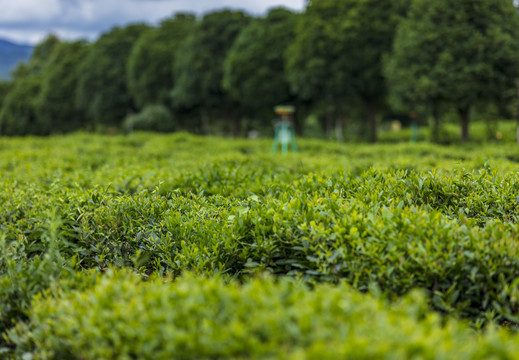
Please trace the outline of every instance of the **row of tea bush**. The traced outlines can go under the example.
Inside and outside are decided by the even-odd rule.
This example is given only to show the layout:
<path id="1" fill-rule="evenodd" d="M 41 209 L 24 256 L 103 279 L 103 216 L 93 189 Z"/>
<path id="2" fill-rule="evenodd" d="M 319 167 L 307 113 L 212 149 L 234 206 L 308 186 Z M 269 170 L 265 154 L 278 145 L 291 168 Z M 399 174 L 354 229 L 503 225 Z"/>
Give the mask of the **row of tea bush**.
<path id="1" fill-rule="evenodd" d="M 220 282 L 222 292 L 242 291 L 234 281 L 239 280 L 247 286 L 283 287 L 286 281 L 264 280 L 259 274 L 269 273 L 295 282 L 310 299 L 318 291 L 355 293 L 376 289 L 384 313 L 373 315 L 387 317 L 387 301 L 397 301 L 416 288 L 420 289 L 429 308 L 456 317 L 468 318 L 474 328 L 490 319 L 503 324 L 516 324 L 519 301 L 519 259 L 517 245 L 518 172 L 516 149 L 511 147 L 441 147 L 428 144 L 408 144 L 372 146 L 331 144 L 312 140 L 300 141 L 301 154 L 268 155 L 270 142 L 200 138 L 182 134 L 163 136 L 140 134 L 124 137 L 94 137 L 78 134 L 51 138 L 0 139 L 0 251 L 0 348 L 12 356 L 34 353 L 35 358 L 59 358 L 78 351 L 85 358 L 136 357 L 120 349 L 118 354 L 89 352 L 92 342 L 80 340 L 76 326 L 85 322 L 84 316 L 97 316 L 100 323 L 113 328 L 112 335 L 132 327 L 123 322 L 112 324 L 94 304 L 82 304 L 83 314 L 68 314 L 70 327 L 59 325 L 63 319 L 44 321 L 46 311 L 60 313 L 77 293 L 111 309 L 110 300 L 98 299 L 92 292 L 109 268 L 111 286 L 130 281 L 137 290 L 175 286 L 178 281 L 193 289 L 193 295 L 208 282 Z M 193 358 L 236 357 L 313 357 L 318 337 L 296 344 L 282 338 L 270 340 L 281 352 L 245 352 L 226 348 L 220 353 L 194 353 Z M 117 274 L 127 268 L 144 279 L 153 278 L 153 285 L 138 284 L 132 276 Z M 95 281 L 85 289 L 83 276 L 94 271 Z M 409 344 L 398 348 L 407 358 L 416 345 Z M 435 331 L 447 331 L 441 320 L 435 320 Z M 487 354 L 482 346 L 466 354 Z M 100 338 L 105 350 L 116 345 Z M 166 323 L 152 331 L 171 331 Z M 258 318 L 267 317 L 272 309 L 257 313 Z M 147 298 L 134 298 L 145 309 Z M 182 278 L 166 286 L 163 279 Z M 421 327 L 421 317 L 409 323 Z M 219 348 L 212 339 L 207 348 Z M 139 317 L 134 324 L 151 320 Z M 212 332 L 221 332 L 217 321 Z M 334 337 L 324 343 L 342 342 Z M 240 326 L 249 332 L 249 322 Z"/>

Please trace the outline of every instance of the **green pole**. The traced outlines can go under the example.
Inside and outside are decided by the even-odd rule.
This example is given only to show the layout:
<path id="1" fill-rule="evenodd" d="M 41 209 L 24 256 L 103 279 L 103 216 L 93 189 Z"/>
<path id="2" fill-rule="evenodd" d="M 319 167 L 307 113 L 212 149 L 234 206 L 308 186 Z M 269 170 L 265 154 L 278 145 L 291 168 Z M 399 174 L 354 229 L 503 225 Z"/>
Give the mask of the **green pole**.
<path id="1" fill-rule="evenodd" d="M 280 134 L 281 139 L 280 139 L 282 146 L 282 154 L 286 154 L 288 151 L 288 146 L 290 135 L 291 134 L 289 128 L 289 127 L 285 121 L 284 120 L 281 126 L 281 136 Z"/>
<path id="2" fill-rule="evenodd" d="M 281 143 L 281 150 L 282 154 L 288 153 L 289 149 L 289 143 L 293 152 L 297 154 L 298 150 L 295 141 L 295 132 L 290 117 L 294 113 L 295 107 L 288 105 L 279 105 L 274 108 L 275 113 L 281 116 L 280 121 L 275 124 L 275 129 L 274 140 L 271 149 L 271 153 L 275 153 L 277 149 L 279 143 Z"/>
<path id="3" fill-rule="evenodd" d="M 415 143 L 417 142 L 418 132 L 418 125 L 416 123 L 412 123 L 411 128 L 411 136 L 410 141 L 411 143 Z"/>

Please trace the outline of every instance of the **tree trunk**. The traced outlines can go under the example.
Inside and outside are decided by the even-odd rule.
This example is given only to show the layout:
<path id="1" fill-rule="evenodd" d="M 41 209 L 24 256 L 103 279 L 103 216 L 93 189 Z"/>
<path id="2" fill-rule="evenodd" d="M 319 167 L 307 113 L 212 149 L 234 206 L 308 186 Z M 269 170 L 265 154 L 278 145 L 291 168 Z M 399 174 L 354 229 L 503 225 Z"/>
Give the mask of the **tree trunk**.
<path id="1" fill-rule="evenodd" d="M 341 118 L 336 118 L 335 121 L 335 128 L 336 138 L 338 142 L 342 142 L 344 141 L 343 126 L 343 119 Z"/>
<path id="2" fill-rule="evenodd" d="M 519 79 L 517 80 L 516 80 L 517 98 L 517 115 L 516 113 L 517 121 L 516 137 L 516 141 L 518 145 L 519 143 Z"/>
<path id="3" fill-rule="evenodd" d="M 498 123 L 496 118 L 493 118 L 489 116 L 488 115 L 485 119 L 486 129 L 486 140 L 495 140 L 496 138 L 497 131 L 498 127 Z"/>
<path id="4" fill-rule="evenodd" d="M 241 124 L 240 117 L 236 112 L 231 110 L 228 114 L 229 119 L 230 118 L 232 130 L 233 137 L 239 137 L 241 134 Z"/>
<path id="5" fill-rule="evenodd" d="M 295 134 L 298 136 L 303 136 L 304 130 L 305 119 L 306 119 L 308 115 L 308 111 L 307 111 L 305 106 L 301 103 L 296 103 L 296 112 L 293 116 L 293 122 Z"/>
<path id="6" fill-rule="evenodd" d="M 334 120 L 334 116 L 332 111 L 327 111 L 326 118 L 326 135 L 328 139 L 332 139 L 333 137 Z"/>
<path id="7" fill-rule="evenodd" d="M 202 109 L 200 115 L 201 115 L 202 131 L 204 135 L 209 135 L 211 131 L 210 120 L 206 110 L 204 109 Z"/>
<path id="8" fill-rule="evenodd" d="M 469 130 L 470 110 L 470 106 L 467 106 L 462 108 L 458 108 L 457 111 L 461 121 L 461 141 L 464 142 L 468 142 L 469 140 Z"/>
<path id="9" fill-rule="evenodd" d="M 440 142 L 440 121 L 438 108 L 438 104 L 434 103 L 432 105 L 432 115 L 433 119 L 432 130 L 432 138 L 433 142 L 438 143 Z"/>
<path id="10" fill-rule="evenodd" d="M 369 138 L 372 143 L 376 143 L 377 141 L 377 123 L 376 118 L 377 110 L 377 106 L 376 102 L 364 101 L 364 105 L 366 113 L 366 119 L 369 126 Z"/>

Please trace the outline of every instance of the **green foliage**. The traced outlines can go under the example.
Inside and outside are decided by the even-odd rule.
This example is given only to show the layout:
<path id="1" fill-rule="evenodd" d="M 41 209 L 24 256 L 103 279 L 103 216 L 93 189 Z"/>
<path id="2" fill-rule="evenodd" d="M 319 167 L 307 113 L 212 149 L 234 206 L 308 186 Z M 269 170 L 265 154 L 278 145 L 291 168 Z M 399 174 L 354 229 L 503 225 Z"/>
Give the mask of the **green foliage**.
<path id="1" fill-rule="evenodd" d="M 50 134 L 52 125 L 47 123 L 38 117 L 37 104 L 36 98 L 40 93 L 43 81 L 43 71 L 51 59 L 55 50 L 60 45 L 60 41 L 54 36 L 50 36 L 36 46 L 27 64 L 21 64 L 13 71 L 13 82 L 9 87 L 9 91 L 5 94 L 0 107 L 0 135 L 24 135 L 28 134 L 45 135 Z"/>
<path id="2" fill-rule="evenodd" d="M 0 82 L 0 109 L 2 108 L 4 100 L 10 89 L 12 85 L 11 83 L 7 82 Z"/>
<path id="3" fill-rule="evenodd" d="M 137 131 L 174 132 L 176 125 L 172 115 L 168 108 L 163 105 L 148 105 L 139 113 L 127 116 L 123 124 L 124 129 L 128 132 Z"/>
<path id="4" fill-rule="evenodd" d="M 0 135 L 21 135 L 32 134 L 45 135 L 49 133 L 50 129 L 46 124 L 39 123 L 36 111 L 36 100 L 41 88 L 41 76 L 35 75 L 30 75 L 23 78 L 19 78 L 14 84 L 3 100 L 2 108 L 0 110 Z"/>
<path id="5" fill-rule="evenodd" d="M 31 56 L 31 57 L 26 65 L 22 65 L 20 69 L 26 68 L 24 70 L 16 71 L 15 69 L 14 77 L 15 81 L 19 75 L 23 73 L 28 74 L 38 74 L 42 72 L 50 59 L 53 55 L 55 50 L 61 42 L 55 35 L 50 35 L 43 40 L 43 41 L 36 45 Z"/>
<path id="6" fill-rule="evenodd" d="M 84 116 L 75 105 L 76 93 L 79 76 L 80 76 L 78 66 L 83 58 L 88 54 L 88 48 L 83 41 L 68 43 L 62 43 L 57 46 L 52 55 L 43 69 L 42 83 L 40 91 L 36 100 L 36 113 L 39 122 L 46 125 L 52 133 L 61 132 L 68 132 L 80 129 L 86 127 Z"/>
<path id="7" fill-rule="evenodd" d="M 375 114 L 377 106 L 381 103 L 385 94 L 385 83 L 382 74 L 382 55 L 390 51 L 398 19 L 406 7 L 406 1 L 396 1 L 384 2 L 373 0 L 315 0 L 310 2 L 300 19 L 296 32 L 296 40 L 288 50 L 287 59 L 288 77 L 293 88 L 300 96 L 324 101 L 331 111 L 340 111 L 337 105 L 346 102 L 351 105 L 355 99 L 361 102 L 366 109 L 367 123 L 371 128 L 370 140 L 376 142 L 376 127 Z"/>
<path id="8" fill-rule="evenodd" d="M 50 287 L 54 282 L 70 272 L 70 259 L 65 259 L 60 252 L 60 248 L 65 246 L 59 232 L 60 220 L 51 216 L 43 225 L 42 234 L 38 242 L 29 241 L 27 237 L 19 236 L 16 240 L 8 241 L 4 233 L 0 230 L 0 334 L 2 334 L 17 322 L 25 318 L 33 296 Z M 5 343 L 5 338 L 0 338 L 0 349 Z"/>
<path id="9" fill-rule="evenodd" d="M 190 14 L 177 13 L 174 17 L 162 21 L 159 27 L 151 30 L 142 35 L 132 48 L 130 56 L 128 60 L 128 86 L 136 105 L 141 108 L 147 105 L 159 103 L 166 105 L 171 104 L 170 92 L 175 83 L 173 72 L 174 61 L 175 55 L 180 47 L 181 42 L 186 38 L 193 28 L 195 21 L 194 15 Z"/>
<path id="10" fill-rule="evenodd" d="M 84 249 L 82 260 L 84 266 L 137 266 L 141 271 L 165 273 L 169 271 L 179 273 L 186 269 L 211 273 L 224 272 L 236 275 L 258 270 L 301 277 L 309 281 L 334 281 L 345 279 L 360 290 L 366 290 L 373 281 L 390 296 L 400 295 L 416 287 L 428 289 L 433 307 L 446 312 L 451 312 L 476 319 L 491 311 L 511 319 L 517 311 L 516 282 L 519 265 L 514 235 L 518 228 L 514 225 L 518 190 L 515 177 L 498 177 L 485 171 L 448 175 L 369 171 L 354 175 L 309 175 L 281 186 L 280 179 L 290 177 L 280 172 L 273 180 L 266 169 L 258 171 L 258 164 L 217 164 L 193 176 L 162 184 L 162 194 L 144 192 L 115 199 L 105 195 L 90 206 L 80 209 L 79 241 Z M 172 195 L 167 188 L 177 189 L 178 195 Z M 501 239 L 490 247 L 490 239 Z M 226 199 L 214 193 L 230 196 Z M 452 183 L 452 178 L 463 178 Z"/>
<path id="11" fill-rule="evenodd" d="M 222 82 L 224 70 L 224 62 L 228 51 L 241 31 L 249 23 L 249 17 L 240 11 L 223 10 L 206 14 L 192 31 L 190 35 L 182 45 L 176 56 L 174 68 L 174 75 L 177 81 L 172 92 L 174 106 L 191 107 L 201 107 L 205 113 L 213 108 L 225 114 L 233 109 L 233 105 L 226 92 L 222 87 Z M 208 116 L 203 114 L 203 133 L 210 133 L 210 126 Z"/>
<path id="12" fill-rule="evenodd" d="M 268 109 L 270 115 L 274 106 L 292 100 L 288 82 L 285 72 L 285 55 L 286 49 L 294 39 L 295 33 L 295 23 L 296 15 L 290 11 L 283 8 L 278 8 L 270 10 L 265 18 L 255 19 L 242 31 L 227 54 L 225 63 L 223 83 L 224 87 L 234 99 L 246 107 L 255 111 Z"/>
<path id="13" fill-rule="evenodd" d="M 209 107 L 219 105 L 224 95 L 221 85 L 223 74 L 223 64 L 228 50 L 233 44 L 240 31 L 249 21 L 247 16 L 242 12 L 235 12 L 227 10 L 206 14 L 192 33 L 189 39 L 183 46 L 182 51 L 179 51 L 175 64 L 175 71 L 178 81 L 174 89 L 174 97 L 177 103 L 189 106 L 203 103 Z"/>
<path id="14" fill-rule="evenodd" d="M 124 28 L 115 28 L 109 32 L 102 35 L 90 48 L 80 67 L 80 73 L 76 99 L 78 107 L 84 112 L 88 119 L 99 127 L 108 126 L 117 126 L 121 124 L 127 113 L 136 108 L 131 97 L 126 81 L 127 67 L 127 60 L 133 46 L 142 34 L 149 30 L 148 26 L 142 25 L 131 25 Z"/>
<path id="15" fill-rule="evenodd" d="M 416 358 L 485 359 L 491 356 L 497 359 L 510 359 L 519 351 L 517 343 L 507 332 L 491 329 L 483 335 L 477 335 L 465 325 L 452 321 L 443 324 L 439 316 L 428 313 L 421 296 L 416 292 L 389 307 L 383 302 L 371 296 L 359 294 L 343 283 L 338 286 L 320 285 L 311 290 L 300 283 L 293 283 L 285 280 L 275 281 L 269 278 L 256 279 L 241 285 L 234 281 L 227 282 L 219 278 L 200 278 L 185 276 L 167 284 L 160 280 L 142 282 L 132 275 L 110 272 L 97 280 L 94 286 L 84 291 L 60 294 L 56 297 L 38 297 L 30 313 L 30 320 L 9 333 L 9 339 L 18 346 L 17 355 L 37 359 L 58 358 L 81 359 L 117 359 L 140 358 L 178 359 L 220 358 L 241 359 L 248 358 L 269 359 L 316 358 L 325 359 L 348 358 Z"/>
<path id="16" fill-rule="evenodd" d="M 42 249 L 32 254 L 40 256 L 44 247 L 41 228 L 49 209 L 60 209 L 56 215 L 64 220 L 60 228 L 63 239 L 76 247 L 66 255 L 80 268 L 130 267 L 142 274 L 180 274 L 187 270 L 204 274 L 224 273 L 241 278 L 263 271 L 300 278 L 312 283 L 346 281 L 363 292 L 376 282 L 383 293 L 392 298 L 418 287 L 426 290 L 431 306 L 437 310 L 481 321 L 487 317 L 514 320 L 519 307 L 516 282 L 519 266 L 515 235 L 519 231 L 516 221 L 519 167 L 515 147 L 437 147 L 425 144 L 417 145 L 344 146 L 313 141 L 299 141 L 301 155 L 283 157 L 262 154 L 269 150 L 270 141 L 225 141 L 179 134 L 172 136 L 136 134 L 128 137 L 90 137 L 83 135 L 60 138 L 4 141 L 0 162 L 2 173 L 0 227 L 8 242 L 19 238 Z M 38 165 L 28 169 L 26 158 Z"/>
<path id="17" fill-rule="evenodd" d="M 519 39 L 519 16 L 511 1 L 506 0 L 480 1 L 459 1 L 454 4 L 448 1 L 431 1 L 413 0 L 407 19 L 400 24 L 393 48 L 393 54 L 389 57 L 386 69 L 386 74 L 391 84 L 394 95 L 400 102 L 412 105 L 434 105 L 443 102 L 452 103 L 459 111 L 462 122 L 462 140 L 468 140 L 469 108 L 479 101 L 488 102 L 500 101 L 510 89 L 515 89 L 515 80 L 519 75 Z"/>
<path id="18" fill-rule="evenodd" d="M 432 139 L 440 144 L 452 143 L 452 136 L 440 128 L 440 115 L 445 120 L 454 110 L 462 120 L 461 135 L 463 141 L 468 140 L 470 117 L 489 123 L 498 112 L 500 118 L 510 118 L 516 109 L 519 42 L 519 16 L 510 0 L 462 0 L 452 6 L 444 0 L 431 4 L 422 0 L 311 0 L 300 15 L 281 8 L 273 9 L 265 16 L 252 18 L 240 11 L 225 10 L 209 13 L 199 19 L 190 14 L 178 13 L 166 19 L 156 28 L 136 24 L 108 31 L 92 44 L 64 43 L 52 35 L 37 45 L 30 60 L 14 69 L 9 91 L 0 89 L 0 134 L 11 135 L 62 133 L 80 129 L 117 133 L 127 116 L 155 104 L 165 105 L 173 113 L 178 130 L 196 133 L 242 136 L 253 129 L 263 134 L 271 133 L 272 105 L 284 102 L 296 105 L 295 127 L 299 134 L 357 141 L 378 139 L 378 124 L 382 115 L 413 112 L 421 115 L 414 121 L 425 127 L 431 117 Z M 383 134 L 382 138 L 396 141 L 400 136 Z M 495 138 L 491 130 L 487 138 Z"/>

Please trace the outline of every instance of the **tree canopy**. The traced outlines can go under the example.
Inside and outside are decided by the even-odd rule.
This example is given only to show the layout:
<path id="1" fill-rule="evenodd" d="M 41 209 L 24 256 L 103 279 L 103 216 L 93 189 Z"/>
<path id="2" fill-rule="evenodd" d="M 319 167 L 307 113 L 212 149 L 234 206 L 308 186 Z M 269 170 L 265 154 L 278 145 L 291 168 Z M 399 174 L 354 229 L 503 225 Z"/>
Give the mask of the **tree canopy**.
<path id="1" fill-rule="evenodd" d="M 98 126 L 117 126 L 121 124 L 125 116 L 136 109 L 128 88 L 126 80 L 127 68 L 127 59 L 135 43 L 143 33 L 149 30 L 148 26 L 137 24 L 121 28 L 115 28 L 109 32 L 104 34 L 93 44 L 81 65 L 77 96 L 77 104 L 85 113 L 88 119 Z"/>
<path id="2" fill-rule="evenodd" d="M 53 36 L 49 36 L 36 46 L 28 63 L 21 63 L 13 72 L 14 81 L 9 87 L 9 91 L 5 94 L 0 111 L 0 134 L 11 135 L 24 135 L 29 134 L 46 135 L 53 132 L 54 124 L 42 122 L 37 113 L 36 106 L 36 99 L 40 91 L 44 74 L 44 70 L 51 59 L 54 51 L 61 43 L 57 37 Z"/>
<path id="3" fill-rule="evenodd" d="M 367 115 L 366 121 L 371 126 L 370 137 L 371 141 L 376 141 L 376 112 L 386 93 L 386 89 L 382 69 L 382 56 L 391 50 L 392 43 L 399 17 L 405 10 L 406 0 L 387 1 L 371 0 L 311 0 L 300 20 L 297 28 L 295 41 L 288 51 L 288 75 L 293 88 L 300 96 L 308 98 L 320 98 L 330 105 L 331 111 L 336 111 L 339 104 L 345 102 L 351 104 L 358 100 L 363 104 Z"/>
<path id="4" fill-rule="evenodd" d="M 40 122 L 51 128 L 54 127 L 58 128 L 60 132 L 67 132 L 77 130 L 81 128 L 85 121 L 83 113 L 75 106 L 75 101 L 79 76 L 79 65 L 81 61 L 88 52 L 88 48 L 85 42 L 81 41 L 68 43 L 64 42 L 59 44 L 53 52 L 49 60 L 43 70 L 41 88 L 35 101 L 37 116 Z"/>
<path id="5" fill-rule="evenodd" d="M 285 70 L 286 59 L 285 54 L 286 50 L 293 40 L 295 35 L 295 28 L 296 14 L 284 8 L 277 8 L 271 10 L 266 17 L 253 20 L 240 34 L 229 51 L 225 61 L 223 83 L 224 87 L 235 100 L 254 112 L 267 108 L 269 112 L 274 105 L 293 100 Z"/>
<path id="6" fill-rule="evenodd" d="M 199 107 L 205 110 L 217 110 L 223 112 L 227 111 L 233 106 L 227 93 L 222 86 L 225 59 L 228 51 L 241 31 L 249 22 L 249 16 L 240 11 L 222 10 L 205 15 L 193 30 L 189 37 L 184 43 L 175 60 L 175 76 L 177 81 L 173 90 L 173 98 L 176 106 Z M 202 115 L 203 132 L 208 133 L 210 130 L 207 115 Z"/>
<path id="7" fill-rule="evenodd" d="M 519 18 L 512 2 L 505 0 L 459 0 L 455 2 L 444 0 L 429 1 L 421 0 L 413 0 L 408 16 L 400 24 L 395 40 L 392 53 L 387 62 L 386 73 L 395 96 L 401 102 L 413 105 L 428 103 L 435 107 L 439 103 L 448 102 L 456 108 L 460 116 L 462 128 L 462 140 L 466 142 L 469 138 L 468 129 L 470 110 L 474 104 L 481 101 L 486 102 L 499 100 L 507 90 L 515 88 L 515 81 L 519 76 Z"/>
<path id="8" fill-rule="evenodd" d="M 162 21 L 159 27 L 148 31 L 139 38 L 133 47 L 128 62 L 128 86 L 133 99 L 139 108 L 143 108 L 144 106 L 158 103 L 171 105 L 171 99 L 170 94 L 175 82 L 173 72 L 175 54 L 177 53 L 181 43 L 190 33 L 195 23 L 195 18 L 194 14 L 179 13 L 173 17 Z"/>
<path id="9" fill-rule="evenodd" d="M 133 24 L 108 31 L 92 42 L 68 42 L 51 35 L 35 47 L 31 59 L 15 68 L 10 81 L 0 85 L 0 134 L 45 134 L 84 130 L 116 132 L 130 129 L 173 131 L 241 136 L 246 128 L 268 136 L 272 130 L 273 106 L 284 103 L 297 107 L 295 120 L 298 133 L 306 133 L 305 126 L 314 135 L 325 133 L 338 139 L 357 137 L 377 141 L 377 128 L 395 115 L 407 127 L 412 114 L 422 114 L 421 119 L 433 119 L 435 140 L 439 140 L 440 115 L 458 112 L 461 122 L 462 140 L 468 140 L 470 114 L 480 117 L 481 111 L 493 111 L 507 117 L 516 109 L 516 83 L 519 79 L 519 13 L 510 0 L 460 0 L 456 2 L 415 0 L 307 0 L 305 10 L 298 14 L 283 8 L 273 8 L 265 16 L 251 16 L 241 11 L 219 10 L 199 17 L 184 13 L 174 14 L 156 25 Z"/>

